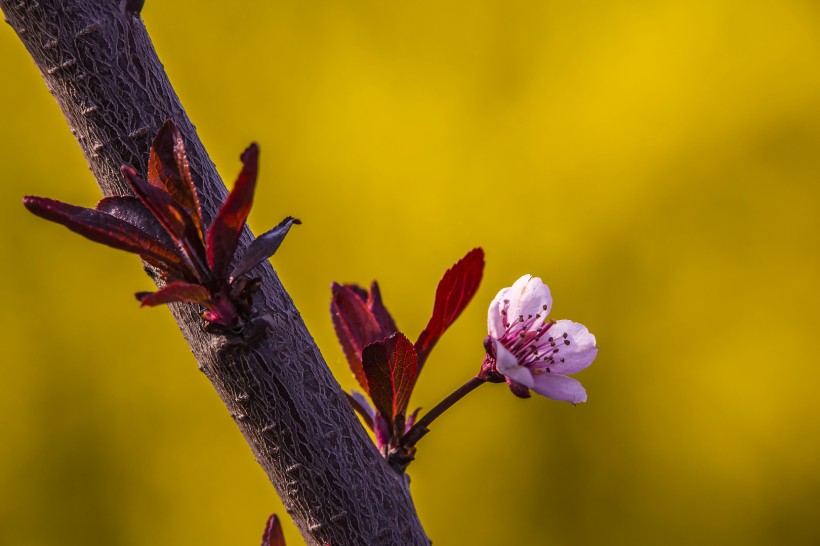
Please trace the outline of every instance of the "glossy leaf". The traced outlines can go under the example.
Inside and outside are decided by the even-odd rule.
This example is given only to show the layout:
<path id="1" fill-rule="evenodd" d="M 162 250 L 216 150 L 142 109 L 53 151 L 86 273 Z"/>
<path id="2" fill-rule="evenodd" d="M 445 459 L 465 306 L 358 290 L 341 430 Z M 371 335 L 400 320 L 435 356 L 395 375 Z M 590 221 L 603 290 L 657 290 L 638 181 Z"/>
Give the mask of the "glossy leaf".
<path id="1" fill-rule="evenodd" d="M 192 218 L 184 208 L 180 205 L 163 189 L 150 184 L 141 178 L 132 167 L 124 166 L 120 169 L 125 176 L 136 195 L 168 233 L 196 273 L 199 280 L 206 281 L 210 279 L 210 274 L 204 262 L 204 247 Z"/>
<path id="2" fill-rule="evenodd" d="M 230 282 L 243 275 L 248 272 L 275 253 L 286 235 L 293 224 L 301 224 L 301 221 L 292 217 L 288 216 L 274 228 L 256 238 L 248 247 L 241 260 L 236 266 L 230 276 Z"/>
<path id="3" fill-rule="evenodd" d="M 198 232 L 200 239 L 204 240 L 201 216 L 201 209 L 196 189 L 192 179 L 181 133 L 170 119 L 162 126 L 153 140 L 150 151 L 148 166 L 148 182 L 154 186 L 162 188 L 180 205 L 188 212 Z"/>
<path id="4" fill-rule="evenodd" d="M 157 220 L 156 218 L 136 196 L 112 196 L 110 197 L 105 197 L 96 204 L 95 209 L 109 214 L 140 228 L 151 236 L 161 241 L 169 247 L 173 249 L 174 243 L 167 232 Z"/>
<path id="5" fill-rule="evenodd" d="M 388 338 L 377 341 L 366 346 L 362 354 L 362 368 L 367 381 L 369 394 L 377 410 L 392 427 L 398 415 L 405 413 L 418 373 L 418 358 L 413 345 L 402 333 L 398 332 Z"/>
<path id="6" fill-rule="evenodd" d="M 263 536 L 261 546 L 285 546 L 285 541 L 279 518 L 273 513 L 268 519 Z"/>
<path id="7" fill-rule="evenodd" d="M 175 251 L 140 228 L 126 221 L 101 211 L 77 206 L 46 198 L 30 196 L 26 196 L 23 201 L 26 208 L 37 216 L 58 223 L 79 234 L 93 241 L 150 258 L 165 269 L 184 274 L 186 269 L 180 257 Z"/>
<path id="8" fill-rule="evenodd" d="M 419 360 L 419 369 L 423 366 L 433 347 L 446 330 L 450 326 L 466 307 L 478 289 L 483 274 L 484 262 L 484 254 L 482 248 L 476 248 L 467 253 L 464 257 L 445 273 L 438 285 L 432 317 L 425 328 L 421 333 L 415 345 Z"/>
<path id="9" fill-rule="evenodd" d="M 381 328 L 363 300 L 356 292 L 351 285 L 340 285 L 333 282 L 332 289 L 331 314 L 335 332 L 344 352 L 354 376 L 365 391 L 369 393 L 367 382 L 362 369 L 362 352 L 365 346 L 384 337 Z"/>
<path id="10" fill-rule="evenodd" d="M 252 205 L 258 169 L 258 148 L 257 144 L 251 144 L 243 153 L 241 157 L 243 167 L 236 181 L 232 190 L 221 207 L 208 230 L 207 239 L 207 257 L 208 263 L 215 277 L 219 279 L 226 278 L 229 267 L 237 247 L 239 238 Z"/>
<path id="11" fill-rule="evenodd" d="M 175 282 L 167 285 L 157 292 L 139 292 L 134 295 L 141 302 L 141 306 L 154 306 L 176 302 L 180 302 L 184 301 L 197 303 L 205 305 L 209 302 L 210 296 L 209 292 L 203 285 L 181 282 Z"/>

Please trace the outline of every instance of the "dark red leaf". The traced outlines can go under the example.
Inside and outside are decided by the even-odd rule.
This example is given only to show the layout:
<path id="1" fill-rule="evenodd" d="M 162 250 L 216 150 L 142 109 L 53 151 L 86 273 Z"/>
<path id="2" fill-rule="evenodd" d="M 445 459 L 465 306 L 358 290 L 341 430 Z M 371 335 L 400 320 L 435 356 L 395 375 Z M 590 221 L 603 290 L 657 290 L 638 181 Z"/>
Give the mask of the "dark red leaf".
<path id="1" fill-rule="evenodd" d="M 366 304 L 369 298 L 369 293 L 367 289 L 356 284 L 349 284 L 345 286 L 350 288 L 362 301 Z"/>
<path id="2" fill-rule="evenodd" d="M 157 292 L 140 292 L 135 294 L 136 298 L 141 302 L 141 306 L 154 306 L 176 302 L 186 301 L 205 305 L 209 303 L 210 295 L 207 289 L 201 285 L 182 282 L 175 282 L 167 285 Z"/>
<path id="3" fill-rule="evenodd" d="M 279 519 L 274 513 L 268 518 L 263 537 L 261 546 L 285 546 L 285 541 L 284 536 Z"/>
<path id="4" fill-rule="evenodd" d="M 415 345 L 419 360 L 420 370 L 433 347 L 441 336 L 466 307 L 478 289 L 483 274 L 484 262 L 484 254 L 482 248 L 476 248 L 467 253 L 464 257 L 445 273 L 438 285 L 432 317 L 425 328 L 421 333 Z"/>
<path id="5" fill-rule="evenodd" d="M 201 281 L 205 282 L 210 279 L 209 271 L 205 263 L 205 253 L 202 241 L 189 213 L 180 205 L 163 189 L 150 184 L 141 178 L 132 167 L 122 166 L 121 171 L 125 176 L 136 195 L 156 218 L 173 240 Z"/>
<path id="6" fill-rule="evenodd" d="M 173 248 L 174 244 L 169 235 L 156 218 L 136 196 L 112 196 L 110 197 L 105 197 L 96 204 L 95 209 L 112 215 L 133 225 L 138 227 L 153 237 L 165 243 L 168 247 Z"/>
<path id="7" fill-rule="evenodd" d="M 367 296 L 367 306 L 379 325 L 382 331 L 382 338 L 399 331 L 392 317 L 382 302 L 380 291 L 378 283 L 374 280 L 371 284 L 370 292 Z"/>
<path id="8" fill-rule="evenodd" d="M 254 143 L 247 148 L 241 156 L 243 167 L 236 181 L 232 190 L 221 207 L 208 230 L 207 239 L 207 253 L 208 263 L 215 276 L 220 279 L 227 277 L 227 272 L 236 250 L 239 238 L 251 208 L 255 189 L 258 167 L 258 146 Z"/>
<path id="9" fill-rule="evenodd" d="M 332 287 L 331 315 L 335 331 L 353 373 L 355 377 L 364 390 L 369 393 L 366 379 L 362 370 L 362 352 L 365 346 L 386 336 L 363 300 L 356 292 L 351 285 L 340 285 L 333 282 Z"/>
<path id="10" fill-rule="evenodd" d="M 202 227 L 201 210 L 197 192 L 192 179 L 182 137 L 172 120 L 168 120 L 162 126 L 153 140 L 151 146 L 148 167 L 148 180 L 152 185 L 162 188 L 180 205 L 188 212 L 199 234 L 200 239 L 204 239 Z"/>
<path id="11" fill-rule="evenodd" d="M 301 221 L 292 217 L 288 216 L 274 228 L 256 238 L 249 246 L 242 257 L 241 261 L 236 266 L 230 276 L 230 282 L 243 275 L 274 254 L 287 234 L 290 228 L 294 224 L 301 224 Z"/>
<path id="12" fill-rule="evenodd" d="M 362 354 L 362 367 L 367 381 L 369 394 L 377 410 L 392 427 L 397 416 L 405 413 L 418 374 L 418 358 L 413 345 L 402 333 L 398 332 L 389 337 L 370 344 L 365 347 Z M 394 435 L 403 433 L 403 431 L 392 431 Z"/>
<path id="13" fill-rule="evenodd" d="M 77 233 L 93 241 L 149 258 L 155 263 L 164 269 L 182 276 L 188 274 L 187 269 L 177 252 L 135 225 L 104 212 L 68 204 L 47 198 L 26 196 L 23 201 L 26 208 L 35 215 L 60 224 Z"/>

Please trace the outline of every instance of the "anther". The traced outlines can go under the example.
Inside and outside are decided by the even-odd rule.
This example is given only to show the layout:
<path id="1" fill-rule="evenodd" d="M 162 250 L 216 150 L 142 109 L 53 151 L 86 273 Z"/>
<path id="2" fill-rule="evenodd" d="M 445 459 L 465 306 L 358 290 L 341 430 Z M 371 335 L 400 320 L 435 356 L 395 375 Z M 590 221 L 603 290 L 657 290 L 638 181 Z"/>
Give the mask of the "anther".
<path id="1" fill-rule="evenodd" d="M 569 344 L 570 346 L 570 341 L 567 339 L 565 339 L 564 342 L 564 344 L 568 346 Z"/>

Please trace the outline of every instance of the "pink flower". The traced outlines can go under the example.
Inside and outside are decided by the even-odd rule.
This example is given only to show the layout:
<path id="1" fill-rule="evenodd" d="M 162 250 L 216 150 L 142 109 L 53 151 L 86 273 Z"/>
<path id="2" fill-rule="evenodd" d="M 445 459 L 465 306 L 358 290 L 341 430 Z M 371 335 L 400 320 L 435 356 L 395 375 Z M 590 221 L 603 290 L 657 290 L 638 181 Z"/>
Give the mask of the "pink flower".
<path id="1" fill-rule="evenodd" d="M 487 371 L 502 373 L 514 394 L 528 398 L 530 389 L 541 395 L 555 400 L 566 401 L 576 404 L 587 401 L 586 391 L 579 381 L 567 376 L 585 369 L 592 363 L 598 352 L 595 338 L 584 325 L 567 320 L 547 321 L 547 315 L 552 309 L 552 299 L 549 289 L 540 278 L 525 274 L 510 287 L 502 289 L 490 304 L 488 315 L 488 337 L 485 343 L 488 352 Z"/>

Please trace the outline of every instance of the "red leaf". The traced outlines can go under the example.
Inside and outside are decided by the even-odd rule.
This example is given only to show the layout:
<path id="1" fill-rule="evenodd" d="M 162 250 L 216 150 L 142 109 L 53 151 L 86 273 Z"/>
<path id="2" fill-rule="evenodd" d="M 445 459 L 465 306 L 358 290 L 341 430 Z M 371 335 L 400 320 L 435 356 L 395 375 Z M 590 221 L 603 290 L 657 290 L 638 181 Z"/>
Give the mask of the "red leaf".
<path id="1" fill-rule="evenodd" d="M 150 235 L 166 244 L 166 246 L 173 248 L 174 243 L 167 232 L 157 220 L 155 216 L 148 210 L 138 198 L 134 196 L 113 196 L 109 197 L 105 197 L 96 204 L 95 209 L 110 214 L 135 226 L 141 229 Z"/>
<path id="2" fill-rule="evenodd" d="M 484 254 L 482 248 L 476 248 L 467 253 L 464 257 L 445 273 L 438 285 L 432 317 L 425 328 L 421 333 L 415 345 L 419 360 L 419 368 L 422 367 L 433 347 L 441 336 L 466 307 L 478 289 L 483 274 L 484 262 Z"/>
<path id="3" fill-rule="evenodd" d="M 287 234 L 290 228 L 294 224 L 301 224 L 301 221 L 292 217 L 288 216 L 278 225 L 272 229 L 256 238 L 249 246 L 242 257 L 239 264 L 237 264 L 230 276 L 229 282 L 233 282 L 237 278 L 246 273 L 274 254 Z"/>
<path id="4" fill-rule="evenodd" d="M 369 393 L 367 384 L 362 367 L 362 352 L 365 346 L 386 336 L 363 299 L 357 294 L 352 285 L 340 285 L 333 282 L 332 287 L 331 315 L 335 331 L 353 373 L 355 377 L 364 390 Z"/>
<path id="5" fill-rule="evenodd" d="M 369 387 L 368 391 L 376 408 L 392 428 L 397 416 L 405 413 L 418 373 L 418 358 L 413 345 L 402 333 L 398 332 L 387 338 L 367 345 L 362 352 L 362 367 Z"/>
<path id="6" fill-rule="evenodd" d="M 258 147 L 254 142 L 243 153 L 241 157 L 243 167 L 230 194 L 224 202 L 208 230 L 207 239 L 207 257 L 212 273 L 219 279 L 227 277 L 227 271 L 236 250 L 239 238 L 252 205 L 258 169 Z"/>
<path id="7" fill-rule="evenodd" d="M 23 201 L 26 208 L 37 216 L 58 223 L 79 234 L 93 241 L 148 258 L 165 270 L 184 277 L 191 275 L 182 260 L 174 250 L 133 224 L 101 211 L 77 206 L 46 198 L 30 196 L 26 196 Z"/>
<path id="8" fill-rule="evenodd" d="M 176 302 L 186 301 L 206 305 L 209 303 L 210 297 L 209 291 L 202 285 L 182 282 L 175 282 L 167 285 L 157 292 L 140 292 L 135 294 L 136 298 L 141 302 L 141 306 L 154 306 Z"/>
<path id="9" fill-rule="evenodd" d="M 124 165 L 120 168 L 136 195 L 156 218 L 173 240 L 175 244 L 186 258 L 193 271 L 195 271 L 198 279 L 204 282 L 210 279 L 209 271 L 204 262 L 204 247 L 193 220 L 188 212 L 171 197 L 165 190 L 148 183 L 140 177 L 133 168 Z"/>
<path id="10" fill-rule="evenodd" d="M 263 537 L 261 546 L 285 546 L 285 541 L 284 536 L 279 519 L 274 513 L 268 518 Z"/>
<path id="11" fill-rule="evenodd" d="M 382 331 L 382 338 L 399 331 L 392 317 L 382 302 L 380 291 L 378 283 L 374 280 L 371 284 L 370 292 L 367 296 L 367 306 L 379 325 Z"/>
<path id="12" fill-rule="evenodd" d="M 200 238 L 204 240 L 201 217 L 201 209 L 196 189 L 192 179 L 182 136 L 172 121 L 168 120 L 162 126 L 153 140 L 151 146 L 148 167 L 148 181 L 153 185 L 163 189 L 180 205 L 188 212 L 199 234 Z"/>

